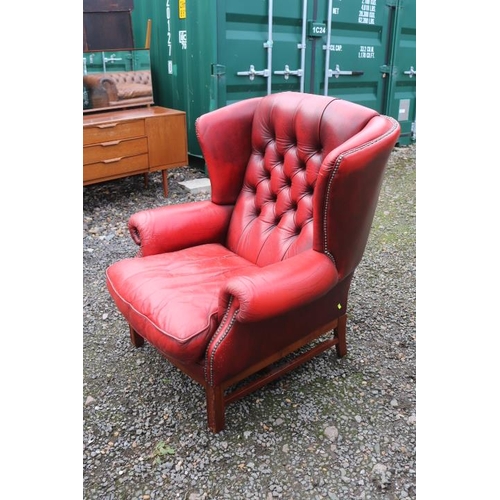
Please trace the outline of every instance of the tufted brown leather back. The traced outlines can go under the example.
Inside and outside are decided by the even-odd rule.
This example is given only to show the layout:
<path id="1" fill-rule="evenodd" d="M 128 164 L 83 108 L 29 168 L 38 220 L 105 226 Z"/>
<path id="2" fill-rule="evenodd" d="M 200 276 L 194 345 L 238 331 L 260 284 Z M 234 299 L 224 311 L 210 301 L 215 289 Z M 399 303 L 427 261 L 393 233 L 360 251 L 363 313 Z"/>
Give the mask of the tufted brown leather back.
<path id="1" fill-rule="evenodd" d="M 151 72 L 148 70 L 144 70 L 142 71 L 137 71 L 115 72 L 107 73 L 106 76 L 111 79 L 117 84 L 136 84 L 151 85 Z"/>

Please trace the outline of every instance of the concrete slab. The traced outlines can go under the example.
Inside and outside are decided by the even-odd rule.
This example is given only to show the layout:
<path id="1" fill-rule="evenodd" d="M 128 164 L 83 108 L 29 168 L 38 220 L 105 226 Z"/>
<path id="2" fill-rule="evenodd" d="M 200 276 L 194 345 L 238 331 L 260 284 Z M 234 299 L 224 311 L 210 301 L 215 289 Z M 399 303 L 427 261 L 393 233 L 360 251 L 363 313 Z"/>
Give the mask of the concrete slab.
<path id="1" fill-rule="evenodd" d="M 211 193 L 211 186 L 209 178 L 200 178 L 182 182 L 178 183 L 184 187 L 184 188 L 193 194 L 196 194 L 202 192 L 206 192 Z"/>

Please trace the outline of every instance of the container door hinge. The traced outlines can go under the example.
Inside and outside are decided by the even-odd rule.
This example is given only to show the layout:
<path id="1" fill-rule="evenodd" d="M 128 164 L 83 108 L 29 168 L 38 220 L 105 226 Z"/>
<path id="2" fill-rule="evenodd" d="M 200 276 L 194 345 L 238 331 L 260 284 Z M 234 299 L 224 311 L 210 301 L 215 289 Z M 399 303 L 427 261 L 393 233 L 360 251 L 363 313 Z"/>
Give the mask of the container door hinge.
<path id="1" fill-rule="evenodd" d="M 214 76 L 221 76 L 226 74 L 226 67 L 225 65 L 217 64 L 212 64 L 211 67 L 211 75 Z"/>
<path id="2" fill-rule="evenodd" d="M 379 69 L 382 74 L 382 78 L 386 78 L 386 75 L 390 74 L 391 70 L 391 67 L 388 65 L 381 65 Z"/>

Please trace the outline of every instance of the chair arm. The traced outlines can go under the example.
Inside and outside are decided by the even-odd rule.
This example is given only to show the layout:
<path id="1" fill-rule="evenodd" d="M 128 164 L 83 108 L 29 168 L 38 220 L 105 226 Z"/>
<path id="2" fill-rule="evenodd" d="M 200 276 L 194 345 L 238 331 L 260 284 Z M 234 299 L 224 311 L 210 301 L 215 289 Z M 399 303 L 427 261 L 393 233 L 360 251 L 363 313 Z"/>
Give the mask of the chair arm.
<path id="1" fill-rule="evenodd" d="M 109 100 L 108 95 L 106 91 L 101 82 L 103 75 L 102 73 L 96 73 L 94 74 L 88 74 L 83 76 L 83 82 L 86 88 L 88 89 L 90 98 L 92 104 L 92 108 L 107 107 L 109 106 Z"/>
<path id="2" fill-rule="evenodd" d="M 236 319 L 241 322 L 251 322 L 263 320 L 286 313 L 291 310 L 307 304 L 322 296 L 334 287 L 338 281 L 338 274 L 334 263 L 328 256 L 313 250 L 308 250 L 290 258 L 262 268 L 254 268 L 246 274 L 229 279 L 222 291 L 219 300 L 219 313 L 220 317 L 229 305 L 231 297 L 235 297 L 239 304 L 239 312 Z"/>
<path id="3" fill-rule="evenodd" d="M 83 83 L 90 89 L 92 89 L 101 85 L 101 80 L 103 76 L 102 73 L 91 73 L 89 74 L 83 75 Z"/>
<path id="4" fill-rule="evenodd" d="M 165 206 L 141 211 L 134 214 L 130 217 L 128 225 L 132 239 L 140 248 L 137 256 L 145 256 L 174 251 L 184 248 L 207 243 L 220 242 L 224 240 L 232 211 L 233 205 L 217 205 L 209 201 L 201 201 L 182 204 Z"/>

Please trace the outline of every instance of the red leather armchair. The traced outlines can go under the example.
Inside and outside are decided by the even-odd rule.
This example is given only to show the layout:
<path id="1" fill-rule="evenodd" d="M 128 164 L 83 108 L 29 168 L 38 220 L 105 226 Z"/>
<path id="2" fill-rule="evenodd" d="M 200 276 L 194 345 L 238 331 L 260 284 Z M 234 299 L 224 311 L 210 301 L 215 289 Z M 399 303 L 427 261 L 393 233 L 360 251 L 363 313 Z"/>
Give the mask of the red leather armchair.
<path id="1" fill-rule="evenodd" d="M 135 213 L 129 220 L 130 235 L 140 248 L 137 256 L 114 263 L 107 270 L 107 288 L 129 325 L 132 344 L 140 347 L 146 339 L 173 364 L 205 388 L 209 428 L 216 433 L 225 427 L 225 406 L 335 345 L 338 357 L 346 354 L 346 314 L 350 283 L 364 251 L 378 199 L 385 166 L 401 131 L 397 121 L 357 104 L 330 97 L 300 93 L 286 92 L 237 102 L 199 117 L 195 126 L 211 182 L 211 200 L 156 208 Z"/>

